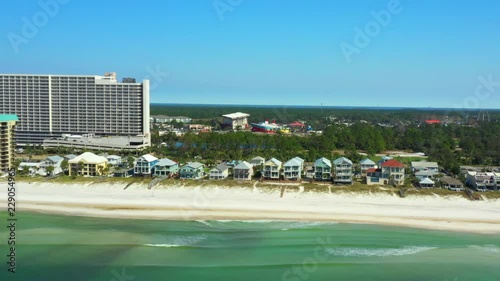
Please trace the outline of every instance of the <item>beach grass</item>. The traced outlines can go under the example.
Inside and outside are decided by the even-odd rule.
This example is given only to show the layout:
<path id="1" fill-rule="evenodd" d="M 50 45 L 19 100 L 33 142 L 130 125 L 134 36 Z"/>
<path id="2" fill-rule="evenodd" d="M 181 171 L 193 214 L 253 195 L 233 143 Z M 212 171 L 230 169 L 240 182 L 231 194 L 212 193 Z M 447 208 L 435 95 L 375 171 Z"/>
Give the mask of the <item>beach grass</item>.
<path id="1" fill-rule="evenodd" d="M 166 189 L 176 187 L 180 187 L 188 189 L 201 188 L 212 188 L 216 187 L 221 188 L 246 188 L 251 189 L 255 187 L 261 191 L 266 193 L 279 192 L 283 186 L 287 191 L 298 192 L 302 186 L 305 192 L 340 194 L 346 193 L 357 194 L 386 194 L 399 196 L 399 187 L 375 185 L 367 185 L 359 181 L 355 181 L 352 185 L 337 185 L 328 181 L 322 182 L 280 182 L 266 181 L 262 182 L 253 180 L 251 181 L 236 181 L 231 179 L 221 180 L 210 180 L 206 179 L 198 180 L 184 180 L 169 178 L 156 183 L 153 187 L 155 189 Z M 60 176 L 55 178 L 24 176 L 26 175 L 16 175 L 16 181 L 22 182 L 37 183 L 72 184 L 85 184 L 87 185 L 100 183 L 117 184 L 123 184 L 125 189 L 135 184 L 148 185 L 153 181 L 153 178 L 145 177 L 80 177 Z M 454 196 L 469 198 L 464 192 L 457 192 L 439 188 L 427 189 L 409 188 L 405 194 L 415 196 L 456 197 Z M 484 199 L 500 199 L 500 192 L 491 191 L 479 193 Z"/>

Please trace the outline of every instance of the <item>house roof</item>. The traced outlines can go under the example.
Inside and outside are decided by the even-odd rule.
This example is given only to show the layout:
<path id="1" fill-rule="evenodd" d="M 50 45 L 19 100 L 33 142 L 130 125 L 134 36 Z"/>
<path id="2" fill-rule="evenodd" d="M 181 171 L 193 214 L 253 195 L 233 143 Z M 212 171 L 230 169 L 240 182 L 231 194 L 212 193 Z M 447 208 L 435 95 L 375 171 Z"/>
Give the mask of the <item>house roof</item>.
<path id="1" fill-rule="evenodd" d="M 19 121 L 18 117 L 16 116 L 18 115 L 10 114 L 0 114 L 0 122 L 18 121 Z"/>
<path id="2" fill-rule="evenodd" d="M 204 164 L 197 162 L 193 162 L 191 163 L 186 165 L 182 168 L 189 167 L 195 169 L 197 169 L 204 166 L 202 165 Z"/>
<path id="3" fill-rule="evenodd" d="M 368 173 L 378 172 L 376 171 L 380 169 L 375 168 L 370 168 L 365 171 Z"/>
<path id="4" fill-rule="evenodd" d="M 322 158 L 317 159 L 314 164 L 314 166 L 316 166 L 322 163 L 324 163 L 331 167 L 332 165 L 330 160 L 324 157 L 320 157 Z"/>
<path id="5" fill-rule="evenodd" d="M 393 159 L 392 157 L 388 156 L 382 156 L 382 158 L 380 158 L 384 161 L 387 161 Z"/>
<path id="6" fill-rule="evenodd" d="M 50 156 L 46 158 L 52 162 L 56 163 L 64 159 L 63 157 L 57 155 L 51 156 Z"/>
<path id="7" fill-rule="evenodd" d="M 86 152 L 68 161 L 68 163 L 74 164 L 77 163 L 82 162 L 86 164 L 99 164 L 108 162 L 108 161 L 105 157 L 99 156 L 93 153 L 89 152 Z"/>
<path id="8" fill-rule="evenodd" d="M 146 154 L 140 157 L 141 158 L 147 161 L 148 162 L 152 162 L 157 160 L 159 159 L 149 154 Z"/>
<path id="9" fill-rule="evenodd" d="M 222 116 L 228 118 L 232 119 L 235 119 L 249 117 L 250 115 L 245 113 L 239 112 L 235 112 L 237 113 L 233 113 L 224 115 Z"/>
<path id="10" fill-rule="evenodd" d="M 463 185 L 463 183 L 457 179 L 447 176 L 446 176 L 442 178 L 441 181 L 450 185 Z"/>
<path id="11" fill-rule="evenodd" d="M 438 163 L 436 162 L 418 161 L 414 161 L 416 162 L 411 162 L 411 166 L 414 168 L 438 168 Z"/>
<path id="12" fill-rule="evenodd" d="M 361 159 L 360 164 L 369 165 L 375 165 L 376 163 L 370 159 L 368 158 L 366 158 L 362 160 Z"/>
<path id="13" fill-rule="evenodd" d="M 435 182 L 428 178 L 425 178 L 418 183 L 422 184 L 435 184 Z"/>
<path id="14" fill-rule="evenodd" d="M 116 159 L 114 160 L 122 159 L 122 157 L 117 155 L 109 155 L 105 158 L 112 159 Z"/>
<path id="15" fill-rule="evenodd" d="M 235 167 L 234 166 L 235 171 L 236 169 L 241 170 L 248 170 L 253 168 L 253 166 L 249 163 L 245 161 L 242 162 L 238 165 Z"/>
<path id="16" fill-rule="evenodd" d="M 265 158 L 258 156 L 255 157 L 250 160 L 260 160 L 265 161 Z"/>
<path id="17" fill-rule="evenodd" d="M 160 159 L 155 165 L 156 166 L 172 166 L 177 164 L 176 162 L 171 160 L 167 158 L 162 158 L 164 159 Z"/>
<path id="18" fill-rule="evenodd" d="M 423 171 L 419 171 L 415 172 L 415 176 L 433 176 L 441 173 L 435 171 L 421 170 Z"/>
<path id="19" fill-rule="evenodd" d="M 222 172 L 228 170 L 229 168 L 225 163 L 221 163 L 219 164 L 214 168 L 211 170 L 217 170 Z"/>
<path id="20" fill-rule="evenodd" d="M 306 162 L 305 161 L 305 160 L 299 157 L 295 157 L 292 159 L 294 159 L 302 163 Z"/>
<path id="21" fill-rule="evenodd" d="M 437 124 L 441 123 L 441 120 L 436 120 L 432 119 L 434 120 L 425 120 L 425 123 L 430 124 Z"/>
<path id="22" fill-rule="evenodd" d="M 382 167 L 405 167 L 402 163 L 396 160 L 392 159 L 387 161 L 383 163 L 382 162 Z"/>
<path id="23" fill-rule="evenodd" d="M 73 159 L 74 158 L 78 156 L 73 154 L 70 154 L 66 155 L 63 157 L 69 160 Z"/>
<path id="24" fill-rule="evenodd" d="M 283 165 L 286 166 L 301 166 L 302 162 L 301 162 L 297 159 L 293 158 L 289 160 Z"/>
<path id="25" fill-rule="evenodd" d="M 332 162 L 336 165 L 344 163 L 346 163 L 346 162 L 352 165 L 353 164 L 351 160 L 345 157 L 341 157 L 336 159 Z"/>
<path id="26" fill-rule="evenodd" d="M 282 164 L 283 163 L 275 158 L 272 158 L 265 163 L 267 163 L 271 162 L 278 166 L 281 166 Z"/>

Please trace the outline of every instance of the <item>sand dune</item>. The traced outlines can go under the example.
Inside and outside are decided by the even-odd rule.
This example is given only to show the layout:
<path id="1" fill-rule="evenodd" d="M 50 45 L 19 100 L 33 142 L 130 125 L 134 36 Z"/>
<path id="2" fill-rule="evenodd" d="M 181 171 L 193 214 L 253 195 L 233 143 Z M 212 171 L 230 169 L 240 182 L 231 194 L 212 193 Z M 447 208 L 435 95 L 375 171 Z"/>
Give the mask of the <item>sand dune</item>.
<path id="1" fill-rule="evenodd" d="M 124 184 L 89 184 L 77 185 L 46 183 L 32 183 L 18 182 L 17 211 L 35 211 L 61 214 L 118 218 L 186 220 L 210 220 L 214 219 L 235 220 L 291 220 L 328 221 L 406 226 L 433 229 L 481 233 L 500 233 L 500 201 L 496 200 L 472 202 L 460 197 L 412 196 L 403 199 L 390 195 L 306 193 L 287 191 L 282 199 L 278 188 L 274 191 L 264 190 L 257 188 L 232 188 L 226 189 L 214 187 L 186 188 L 175 186 L 163 189 L 147 190 L 146 185 L 133 185 L 124 191 Z M 6 189 L 1 189 L 0 195 L 2 206 L 6 206 Z"/>

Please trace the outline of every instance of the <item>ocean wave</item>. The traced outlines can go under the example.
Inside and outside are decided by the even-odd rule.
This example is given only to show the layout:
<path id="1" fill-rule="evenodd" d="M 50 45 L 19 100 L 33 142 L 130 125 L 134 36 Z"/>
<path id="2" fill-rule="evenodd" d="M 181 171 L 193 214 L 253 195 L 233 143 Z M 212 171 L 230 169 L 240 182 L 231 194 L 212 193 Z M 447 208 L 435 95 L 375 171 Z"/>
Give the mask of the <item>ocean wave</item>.
<path id="1" fill-rule="evenodd" d="M 468 248 L 470 248 L 486 252 L 493 253 L 499 253 L 500 255 L 500 249 L 498 246 L 489 244 L 490 245 L 481 245 L 483 246 L 477 245 L 469 245 Z"/>
<path id="2" fill-rule="evenodd" d="M 213 226 L 208 222 L 204 220 L 198 220 L 196 221 L 207 226 L 211 226 L 209 227 Z"/>
<path id="3" fill-rule="evenodd" d="M 335 256 L 354 257 L 379 257 L 396 256 L 411 255 L 430 250 L 435 249 L 437 247 L 414 246 L 407 246 L 400 248 L 376 248 L 372 249 L 368 248 L 331 248 L 326 250 L 327 253 Z"/>
<path id="4" fill-rule="evenodd" d="M 198 235 L 194 236 L 178 236 L 170 237 L 165 241 L 161 241 L 164 243 L 156 243 L 144 244 L 144 246 L 159 247 L 165 247 L 169 248 L 174 247 L 186 247 L 193 246 L 206 239 L 207 237 L 204 235 Z"/>
<path id="5" fill-rule="evenodd" d="M 144 244 L 144 246 L 157 247 L 164 247 L 168 248 L 175 247 L 182 247 L 182 245 L 165 244 L 164 244 Z"/>
<path id="6" fill-rule="evenodd" d="M 291 223 L 288 227 L 288 229 L 300 229 L 309 228 L 317 226 L 333 225 L 338 224 L 335 222 L 294 222 L 296 223 Z"/>

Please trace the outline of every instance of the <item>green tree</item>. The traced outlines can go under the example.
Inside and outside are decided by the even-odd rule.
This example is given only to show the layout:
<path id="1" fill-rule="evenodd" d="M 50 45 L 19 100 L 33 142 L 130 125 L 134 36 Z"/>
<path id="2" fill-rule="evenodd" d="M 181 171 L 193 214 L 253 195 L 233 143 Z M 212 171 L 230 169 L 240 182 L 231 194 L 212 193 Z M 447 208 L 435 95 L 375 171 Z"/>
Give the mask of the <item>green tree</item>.
<path id="1" fill-rule="evenodd" d="M 54 167 L 52 166 L 48 166 L 46 169 L 48 175 L 52 175 L 54 170 Z"/>

